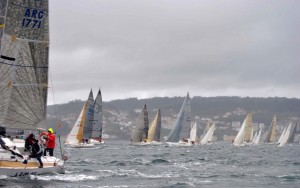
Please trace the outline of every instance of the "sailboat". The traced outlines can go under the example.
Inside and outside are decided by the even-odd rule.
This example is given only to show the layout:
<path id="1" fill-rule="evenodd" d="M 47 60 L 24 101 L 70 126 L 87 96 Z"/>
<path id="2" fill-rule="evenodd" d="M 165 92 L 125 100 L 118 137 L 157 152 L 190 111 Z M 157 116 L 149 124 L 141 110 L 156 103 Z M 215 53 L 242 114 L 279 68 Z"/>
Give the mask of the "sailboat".
<path id="1" fill-rule="evenodd" d="M 208 130 L 202 139 L 200 143 L 203 144 L 207 144 L 211 143 L 213 139 L 213 135 L 215 130 L 215 123 L 212 123 L 212 126 L 211 124 Z"/>
<path id="2" fill-rule="evenodd" d="M 71 146 L 71 147 L 82 148 L 93 147 L 94 145 L 95 144 L 89 142 L 90 137 L 91 139 L 92 131 L 93 120 L 94 110 L 94 102 L 92 90 L 91 90 L 89 94 L 88 100 L 84 103 L 83 107 L 79 116 L 77 120 L 69 134 L 66 139 L 65 144 Z"/>
<path id="3" fill-rule="evenodd" d="M 187 93 L 187 95 L 183 103 L 174 125 L 173 126 L 166 140 L 166 144 L 170 145 L 187 146 L 193 145 L 193 143 L 189 142 L 188 138 L 190 137 L 191 123 L 191 101 L 189 95 L 189 93 Z"/>
<path id="4" fill-rule="evenodd" d="M 248 113 L 236 137 L 233 141 L 233 145 L 236 146 L 245 146 L 251 139 L 251 135 L 252 129 L 249 127 L 252 127 L 252 114 L 250 113 Z"/>
<path id="5" fill-rule="evenodd" d="M 287 144 L 291 134 L 292 127 L 292 123 L 290 123 L 286 129 L 285 133 L 284 131 L 280 141 L 278 145 L 278 147 L 282 147 L 286 144 Z"/>
<path id="6" fill-rule="evenodd" d="M 161 113 L 160 109 L 159 109 L 154 118 L 149 129 L 148 133 L 148 137 L 146 142 L 149 143 L 156 145 L 162 144 L 162 142 L 160 140 L 161 123 Z"/>
<path id="7" fill-rule="evenodd" d="M 102 97 L 100 89 L 99 90 L 95 100 L 94 107 L 93 124 L 92 136 L 90 140 L 91 143 L 95 144 L 99 144 L 104 143 L 104 140 L 102 138 L 102 133 L 103 119 L 102 102 Z"/>
<path id="8" fill-rule="evenodd" d="M 260 130 L 256 132 L 255 136 L 253 138 L 252 143 L 257 145 L 257 143 L 258 145 L 261 139 L 262 133 L 262 127 Z"/>
<path id="9" fill-rule="evenodd" d="M 49 43 L 49 35 L 48 0 L 30 1 L 7 0 L 0 3 L 0 35 L 1 39 L 0 48 L 0 52 L 1 56 L 0 61 L 0 126 L 10 129 L 30 130 L 35 131 L 39 128 L 45 128 L 44 123 L 46 116 L 48 81 L 48 65 Z M 64 161 L 66 158 L 62 155 L 63 160 L 52 156 L 42 156 L 43 168 L 39 168 L 39 162 L 34 158 L 28 160 L 27 164 L 23 164 L 24 159 L 29 158 L 16 145 L 12 139 L 0 135 L 0 175 L 15 176 L 23 176 L 54 173 L 64 173 Z"/>
<path id="10" fill-rule="evenodd" d="M 276 135 L 277 134 L 276 131 L 277 133 L 276 129 L 277 125 L 276 124 L 276 116 L 273 116 L 272 122 L 270 126 L 266 137 L 264 141 L 266 143 L 275 143 Z"/>
<path id="11" fill-rule="evenodd" d="M 146 141 L 148 137 L 148 135 L 149 123 L 147 107 L 145 103 L 136 125 L 134 129 L 133 130 L 132 136 L 130 140 L 132 145 L 145 145 L 150 144 Z"/>

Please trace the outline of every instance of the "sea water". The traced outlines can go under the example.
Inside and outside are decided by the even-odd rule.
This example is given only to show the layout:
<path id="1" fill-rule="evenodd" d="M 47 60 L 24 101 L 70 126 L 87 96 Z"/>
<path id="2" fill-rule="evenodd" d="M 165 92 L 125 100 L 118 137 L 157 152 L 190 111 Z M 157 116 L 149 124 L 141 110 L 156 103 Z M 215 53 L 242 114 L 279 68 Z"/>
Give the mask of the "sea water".
<path id="1" fill-rule="evenodd" d="M 210 187 L 257 187 L 300 188 L 300 144 L 287 145 L 278 149 L 276 145 L 264 144 L 242 147 L 235 147 L 227 142 L 217 142 L 210 145 L 186 147 L 169 147 L 165 145 L 158 145 L 136 146 L 130 145 L 128 141 L 114 141 L 106 140 L 106 143 L 95 148 L 80 149 L 70 148 L 69 151 L 71 155 L 69 159 L 66 163 L 66 174 L 43 175 L 18 178 L 14 177 L 0 176 L 0 186 L 9 187 L 91 187 L 135 188 L 133 187 L 159 187 L 163 188 L 172 187 L 199 187 L 203 188 Z"/>

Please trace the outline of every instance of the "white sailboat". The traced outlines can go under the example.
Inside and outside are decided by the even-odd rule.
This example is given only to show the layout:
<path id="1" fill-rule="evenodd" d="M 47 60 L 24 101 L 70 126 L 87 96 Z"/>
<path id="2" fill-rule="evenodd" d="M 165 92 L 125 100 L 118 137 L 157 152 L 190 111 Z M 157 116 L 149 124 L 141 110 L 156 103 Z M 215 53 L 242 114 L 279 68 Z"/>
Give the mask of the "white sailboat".
<path id="1" fill-rule="evenodd" d="M 91 137 L 90 142 L 97 145 L 98 144 L 103 144 L 104 142 L 103 138 L 102 140 L 102 136 L 103 118 L 102 101 L 102 97 L 100 89 L 99 89 L 98 93 L 95 99 L 94 109 L 93 122 L 92 139 Z"/>
<path id="2" fill-rule="evenodd" d="M 0 48 L 0 52 L 1 56 L 0 61 L 0 126 L 11 129 L 30 130 L 37 130 L 38 127 L 44 127 L 44 121 L 46 117 L 47 96 L 48 84 L 48 65 L 49 43 L 49 27 L 48 8 L 49 4 L 48 0 L 40 0 L 33 3 L 30 1 L 8 0 L 0 2 L 0 35 L 1 39 Z M 24 159 L 28 158 L 16 145 L 15 141 L 0 135 L 0 175 L 15 176 L 24 176 L 53 173 L 57 172 L 64 173 L 64 160 L 55 157 L 47 156 L 42 156 L 43 168 L 39 168 L 39 163 L 35 158 L 29 159 L 27 164 L 23 164 Z M 66 159 L 63 155 L 62 158 Z"/>
<path id="3" fill-rule="evenodd" d="M 236 137 L 233 142 L 233 145 L 236 146 L 243 146 L 247 144 L 247 139 L 250 140 L 252 129 L 249 128 L 252 127 L 252 114 L 250 113 L 248 113 Z"/>
<path id="4" fill-rule="evenodd" d="M 253 138 L 252 143 L 257 145 L 257 143 L 258 145 L 261 139 L 262 133 L 262 129 L 261 129 L 257 132 L 256 132 L 255 136 Z"/>
<path id="5" fill-rule="evenodd" d="M 189 96 L 189 93 L 187 93 L 187 95 L 183 103 L 174 125 L 173 126 L 166 140 L 166 144 L 170 145 L 179 146 L 190 146 L 194 144 L 191 142 L 189 142 L 191 126 L 191 100 Z"/>
<path id="6" fill-rule="evenodd" d="M 282 147 L 286 144 L 287 144 L 290 137 L 292 127 L 292 123 L 290 123 L 288 127 L 287 126 L 286 130 L 282 136 L 282 137 L 278 145 L 278 147 Z"/>
<path id="7" fill-rule="evenodd" d="M 148 113 L 146 104 L 145 104 L 140 115 L 136 125 L 133 130 L 132 136 L 130 140 L 132 145 L 147 145 L 150 143 L 147 143 L 148 134 L 149 124 Z"/>
<path id="8" fill-rule="evenodd" d="M 161 123 L 161 113 L 160 109 L 159 109 L 154 118 L 149 129 L 148 133 L 148 137 L 146 142 L 154 145 L 158 145 L 162 144 L 161 140 L 160 139 Z"/>
<path id="9" fill-rule="evenodd" d="M 284 128 L 277 142 L 277 144 L 280 144 L 282 140 L 283 136 L 284 136 L 287 129 L 287 127 L 284 127 Z"/>
<path id="10" fill-rule="evenodd" d="M 213 123 L 210 127 L 205 135 L 202 139 L 200 143 L 202 144 L 206 144 L 211 143 L 213 139 L 213 135 L 215 130 L 215 123 Z"/>
<path id="11" fill-rule="evenodd" d="M 93 147 L 94 145 L 95 144 L 89 142 L 89 138 L 91 137 L 92 129 L 93 118 L 94 104 L 93 95 L 91 90 L 88 99 L 84 104 L 80 114 L 77 120 L 69 134 L 66 139 L 65 144 L 70 146 L 71 147 L 80 148 L 84 148 Z"/>

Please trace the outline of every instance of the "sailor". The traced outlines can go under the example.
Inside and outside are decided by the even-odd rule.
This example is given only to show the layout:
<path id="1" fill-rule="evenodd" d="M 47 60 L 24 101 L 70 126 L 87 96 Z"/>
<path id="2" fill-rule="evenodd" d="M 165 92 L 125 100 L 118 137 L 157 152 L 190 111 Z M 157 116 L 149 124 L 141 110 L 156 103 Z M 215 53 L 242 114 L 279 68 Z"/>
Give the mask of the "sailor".
<path id="1" fill-rule="evenodd" d="M 50 128 L 49 127 L 48 132 L 49 133 L 43 132 L 41 135 L 42 138 L 43 136 L 46 141 L 45 145 L 44 156 L 46 156 L 48 151 L 49 153 L 49 155 L 52 156 L 53 156 L 53 154 L 55 146 L 55 138 L 56 140 L 54 132 L 52 128 Z"/>
<path id="2" fill-rule="evenodd" d="M 32 154 L 30 155 L 29 156 L 28 160 L 30 160 L 30 158 L 35 158 L 39 161 L 40 165 L 39 168 L 43 168 L 43 164 L 41 158 L 41 157 L 43 153 L 42 146 L 39 144 L 38 139 L 37 141 L 34 137 L 32 140 Z"/>
<path id="3" fill-rule="evenodd" d="M 32 143 L 33 145 L 32 141 L 34 137 L 33 133 L 32 133 L 30 134 L 29 134 L 27 138 L 25 140 L 25 147 L 24 151 L 29 151 L 29 153 L 32 147 Z"/>

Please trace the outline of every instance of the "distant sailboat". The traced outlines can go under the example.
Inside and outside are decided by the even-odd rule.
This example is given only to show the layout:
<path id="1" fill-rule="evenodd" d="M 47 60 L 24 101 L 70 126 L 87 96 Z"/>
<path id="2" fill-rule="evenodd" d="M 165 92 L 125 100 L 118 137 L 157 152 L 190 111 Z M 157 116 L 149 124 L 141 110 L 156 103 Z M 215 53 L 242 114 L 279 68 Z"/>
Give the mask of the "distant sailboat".
<path id="1" fill-rule="evenodd" d="M 189 93 L 187 93 L 187 95 L 183 103 L 174 125 L 173 126 L 166 140 L 166 143 L 170 145 L 185 145 L 188 143 L 188 139 L 186 138 L 190 138 L 191 122 L 191 100 L 189 96 Z M 179 140 L 182 139 L 184 140 Z"/>
<path id="2" fill-rule="evenodd" d="M 233 142 L 233 145 L 236 146 L 244 146 L 246 143 L 247 142 L 246 139 L 250 140 L 252 129 L 249 128 L 252 127 L 252 114 L 250 113 L 248 113 L 236 137 Z"/>
<path id="3" fill-rule="evenodd" d="M 292 127 L 292 123 L 290 123 L 288 127 L 287 126 L 285 133 L 284 131 L 284 136 L 283 134 L 279 144 L 278 143 L 278 147 L 282 147 L 286 144 L 287 144 L 291 134 Z"/>
<path id="4" fill-rule="evenodd" d="M 80 147 L 78 148 L 85 147 L 93 147 L 94 145 L 93 143 L 89 143 L 89 139 L 91 138 L 92 132 L 93 115 L 94 107 L 94 103 L 93 94 L 91 90 L 87 101 L 85 102 L 81 112 L 78 118 L 71 131 L 67 137 L 65 144 L 70 146 L 73 147 Z"/>
<path id="5" fill-rule="evenodd" d="M 285 126 L 279 138 L 277 143 L 280 144 L 282 140 L 283 136 L 284 136 L 287 129 L 287 127 Z"/>
<path id="6" fill-rule="evenodd" d="M 276 141 L 277 127 L 276 120 L 276 116 L 273 116 L 272 122 L 270 126 L 266 137 L 264 141 L 266 143 L 275 143 Z"/>
<path id="7" fill-rule="evenodd" d="M 145 104 L 140 115 L 136 125 L 133 131 L 131 139 L 131 144 L 134 145 L 146 145 L 146 141 L 148 137 L 149 121 L 148 117 L 148 113 L 146 104 Z"/>
<path id="8" fill-rule="evenodd" d="M 95 99 L 94 107 L 93 122 L 92 137 L 90 140 L 91 143 L 98 144 L 104 143 L 104 139 L 103 141 L 102 136 L 103 118 L 102 101 L 102 97 L 100 89 L 99 89 L 98 93 Z"/>
<path id="9" fill-rule="evenodd" d="M 215 124 L 214 122 L 211 126 L 210 124 L 210 127 L 202 139 L 200 143 L 202 144 L 206 144 L 211 143 L 213 139 L 213 135 L 215 130 Z"/>
<path id="10" fill-rule="evenodd" d="M 261 140 L 262 130 L 261 128 L 260 130 L 256 132 L 255 136 L 253 138 L 252 143 L 255 144 L 259 144 L 260 140 Z"/>
<path id="11" fill-rule="evenodd" d="M 147 143 L 157 144 L 161 144 L 160 139 L 161 123 L 161 113 L 160 109 L 159 109 L 154 118 L 149 129 L 148 134 Z"/>

